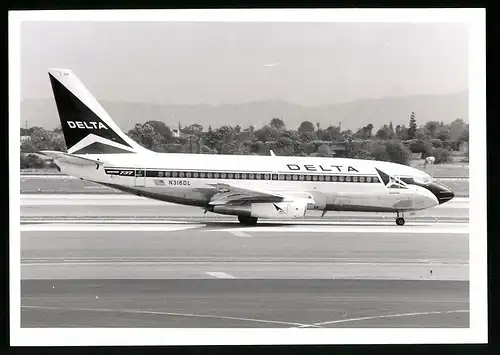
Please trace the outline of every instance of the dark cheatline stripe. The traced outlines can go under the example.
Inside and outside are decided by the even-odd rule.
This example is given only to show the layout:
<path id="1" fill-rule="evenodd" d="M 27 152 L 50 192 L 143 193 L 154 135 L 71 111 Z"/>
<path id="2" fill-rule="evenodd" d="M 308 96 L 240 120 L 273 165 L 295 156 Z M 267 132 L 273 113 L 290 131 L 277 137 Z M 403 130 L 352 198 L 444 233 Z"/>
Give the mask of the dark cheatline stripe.
<path id="1" fill-rule="evenodd" d="M 264 181 L 277 180 L 278 174 L 265 173 L 245 172 L 199 171 L 177 171 L 155 170 L 143 169 L 121 168 L 105 168 L 106 173 L 110 175 L 131 176 L 139 176 L 143 177 L 145 171 L 145 176 L 150 178 L 198 179 L 240 180 L 262 180 Z M 301 174 L 279 174 L 281 178 L 278 181 L 311 182 L 334 182 L 357 183 L 380 183 L 378 177 L 371 175 L 361 176 L 341 175 L 323 175 Z"/>
<path id="2" fill-rule="evenodd" d="M 127 153 L 135 153 L 130 151 L 126 150 L 99 142 L 95 142 L 73 153 L 74 154 L 106 154 Z"/>

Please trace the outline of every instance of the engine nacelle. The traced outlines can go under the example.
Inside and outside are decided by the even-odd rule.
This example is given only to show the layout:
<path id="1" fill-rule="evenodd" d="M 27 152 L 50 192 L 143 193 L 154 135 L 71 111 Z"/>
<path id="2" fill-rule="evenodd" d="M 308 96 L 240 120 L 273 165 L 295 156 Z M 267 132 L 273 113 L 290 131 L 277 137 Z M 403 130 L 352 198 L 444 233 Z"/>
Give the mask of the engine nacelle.
<path id="1" fill-rule="evenodd" d="M 218 205 L 213 207 L 212 212 L 221 214 L 236 215 L 248 217 L 279 219 L 290 219 L 301 218 L 305 216 L 307 209 L 307 201 L 291 201 L 293 202 L 265 203 L 253 203 L 246 205 L 239 206 L 223 205 Z"/>
<path id="2" fill-rule="evenodd" d="M 304 217 L 307 209 L 307 202 L 294 202 L 266 203 L 251 203 L 251 217 L 266 218 L 291 218 L 291 219 Z"/>

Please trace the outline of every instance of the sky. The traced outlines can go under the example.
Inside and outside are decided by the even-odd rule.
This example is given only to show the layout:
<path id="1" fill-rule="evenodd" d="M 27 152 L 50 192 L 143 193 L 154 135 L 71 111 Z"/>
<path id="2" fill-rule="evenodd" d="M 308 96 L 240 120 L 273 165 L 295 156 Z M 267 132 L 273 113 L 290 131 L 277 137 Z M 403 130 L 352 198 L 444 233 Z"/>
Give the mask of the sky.
<path id="1" fill-rule="evenodd" d="M 357 99 L 422 94 L 446 94 L 468 89 L 468 36 L 466 26 L 461 24 L 403 23 L 292 23 L 135 22 L 24 22 L 21 26 L 21 98 L 52 98 L 47 71 L 49 67 L 70 68 L 99 100 L 180 104 L 236 104 L 265 100 L 281 100 L 308 106 L 352 101 Z"/>

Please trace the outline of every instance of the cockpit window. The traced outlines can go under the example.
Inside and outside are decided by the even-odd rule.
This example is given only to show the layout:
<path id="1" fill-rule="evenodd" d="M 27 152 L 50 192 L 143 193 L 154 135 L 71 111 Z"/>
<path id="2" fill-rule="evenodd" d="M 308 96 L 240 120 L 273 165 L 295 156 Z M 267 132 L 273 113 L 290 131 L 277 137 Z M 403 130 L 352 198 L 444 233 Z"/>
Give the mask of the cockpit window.
<path id="1" fill-rule="evenodd" d="M 428 184 L 432 182 L 432 178 L 431 180 L 430 176 L 416 176 L 413 178 L 416 183 Z"/>
<path id="2" fill-rule="evenodd" d="M 420 184 L 428 184 L 432 182 L 432 178 L 429 176 L 414 176 L 412 177 L 402 177 L 400 178 L 404 183 L 409 184 L 415 183 Z"/>
<path id="3" fill-rule="evenodd" d="M 400 180 L 407 184 L 412 184 L 414 181 L 415 180 L 411 177 L 403 177 L 399 178 L 402 179 Z"/>

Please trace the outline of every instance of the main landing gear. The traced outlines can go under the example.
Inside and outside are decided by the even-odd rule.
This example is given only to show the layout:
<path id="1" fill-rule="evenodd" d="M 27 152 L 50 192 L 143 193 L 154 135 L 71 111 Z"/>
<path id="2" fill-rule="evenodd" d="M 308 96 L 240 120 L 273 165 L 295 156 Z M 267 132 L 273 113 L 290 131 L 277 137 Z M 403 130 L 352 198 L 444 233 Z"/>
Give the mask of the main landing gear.
<path id="1" fill-rule="evenodd" d="M 257 222 L 258 218 L 254 217 L 237 216 L 240 223 L 244 225 L 253 226 L 257 224 Z"/>
<path id="2" fill-rule="evenodd" d="M 399 226 L 401 226 L 405 224 L 405 220 L 402 212 L 400 217 L 400 212 L 397 212 L 396 224 Z"/>

